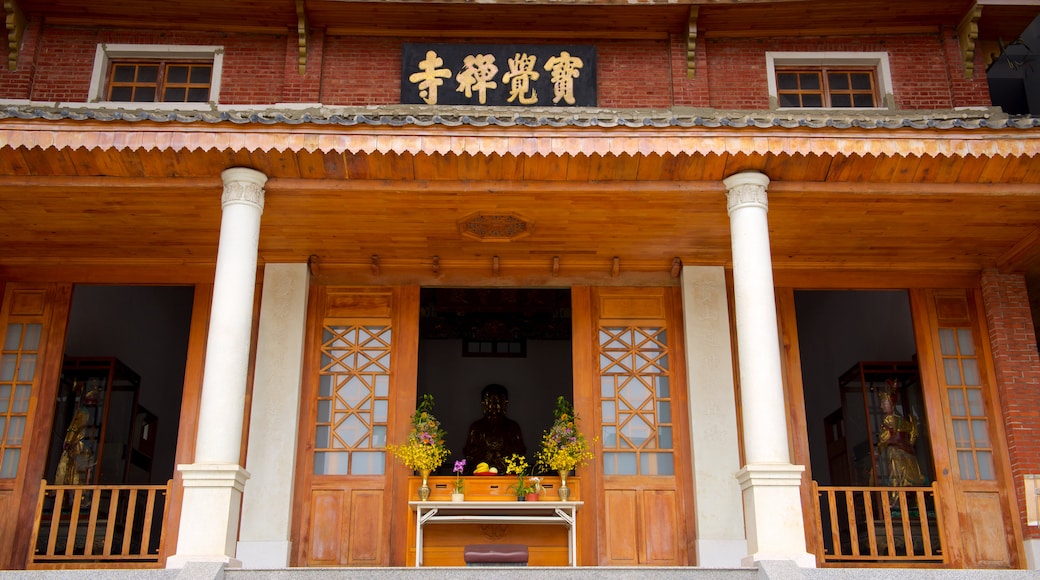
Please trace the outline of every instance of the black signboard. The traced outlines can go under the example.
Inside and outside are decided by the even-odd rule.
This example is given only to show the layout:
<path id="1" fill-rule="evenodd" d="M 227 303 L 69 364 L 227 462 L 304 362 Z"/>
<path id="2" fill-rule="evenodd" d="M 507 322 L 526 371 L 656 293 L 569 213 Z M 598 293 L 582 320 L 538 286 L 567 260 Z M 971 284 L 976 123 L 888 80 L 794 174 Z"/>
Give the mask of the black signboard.
<path id="1" fill-rule="evenodd" d="M 403 104 L 566 107 L 570 106 L 597 107 L 595 46 L 589 45 L 447 44 L 428 44 L 404 43 L 402 58 L 401 99 Z"/>

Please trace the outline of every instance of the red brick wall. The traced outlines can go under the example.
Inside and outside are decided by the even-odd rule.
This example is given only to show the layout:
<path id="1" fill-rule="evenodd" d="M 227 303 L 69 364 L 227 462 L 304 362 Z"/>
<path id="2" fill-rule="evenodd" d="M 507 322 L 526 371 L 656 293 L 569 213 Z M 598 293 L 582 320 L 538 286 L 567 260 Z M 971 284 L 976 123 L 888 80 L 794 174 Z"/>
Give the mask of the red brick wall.
<path id="1" fill-rule="evenodd" d="M 271 104 L 281 102 L 321 102 L 327 105 L 354 106 L 393 104 L 399 103 L 401 45 L 407 39 L 379 37 L 326 37 L 321 29 L 309 31 L 306 74 L 299 75 L 296 32 L 281 35 L 113 30 L 70 27 L 46 27 L 37 45 L 34 22 L 27 31 L 25 48 L 16 73 L 0 72 L 0 98 L 30 98 L 41 101 L 85 101 L 96 47 L 99 42 L 117 43 L 222 45 L 225 49 L 220 101 L 225 104 Z M 856 51 L 889 52 L 897 106 L 908 110 L 989 104 L 989 98 L 981 62 L 975 79 L 964 79 L 958 44 L 951 29 L 932 35 L 892 35 L 875 38 L 837 37 L 761 39 L 697 39 L 695 78 L 687 79 L 686 40 L 682 34 L 666 40 L 597 40 L 599 106 L 607 108 L 665 108 L 673 105 L 733 109 L 767 109 L 768 105 L 765 51 Z"/>
<path id="2" fill-rule="evenodd" d="M 1040 430 L 1040 363 L 1024 277 L 1020 275 L 1006 275 L 990 268 L 982 274 L 982 290 L 990 341 L 993 351 L 996 387 L 999 395 L 1015 487 L 1017 492 L 1024 533 L 1026 537 L 1040 538 L 1040 529 L 1025 526 L 1025 508 L 1023 492 L 1023 475 L 1040 472 Z"/>
<path id="3" fill-rule="evenodd" d="M 711 88 L 710 106 L 722 109 L 763 109 L 769 106 L 765 52 L 770 51 L 794 52 L 813 51 L 887 52 L 897 109 L 941 109 L 967 105 L 988 105 L 989 98 L 983 75 L 983 82 L 957 82 L 956 93 L 951 86 L 950 70 L 960 64 L 959 50 L 951 55 L 949 39 L 937 35 L 920 35 L 881 36 L 873 38 L 835 37 L 761 39 L 710 39 L 706 41 L 708 83 Z"/>
<path id="4" fill-rule="evenodd" d="M 285 36 L 206 33 L 111 30 L 71 27 L 49 27 L 43 33 L 37 56 L 35 78 L 32 83 L 31 98 L 38 101 L 82 102 L 87 100 L 96 49 L 98 43 L 125 44 L 216 45 L 225 47 L 220 99 L 222 103 L 233 104 L 257 103 L 266 104 L 281 101 L 285 77 L 284 71 Z"/>
<path id="5" fill-rule="evenodd" d="M 654 41 L 640 40 L 633 41 L 597 42 L 597 90 L 599 106 L 607 108 L 669 108 L 673 102 L 670 53 L 670 45 L 665 41 Z"/>
<path id="6" fill-rule="evenodd" d="M 327 105 L 354 106 L 395 104 L 400 102 L 401 53 L 404 40 L 397 38 L 367 37 L 327 37 L 321 85 L 321 102 Z"/>

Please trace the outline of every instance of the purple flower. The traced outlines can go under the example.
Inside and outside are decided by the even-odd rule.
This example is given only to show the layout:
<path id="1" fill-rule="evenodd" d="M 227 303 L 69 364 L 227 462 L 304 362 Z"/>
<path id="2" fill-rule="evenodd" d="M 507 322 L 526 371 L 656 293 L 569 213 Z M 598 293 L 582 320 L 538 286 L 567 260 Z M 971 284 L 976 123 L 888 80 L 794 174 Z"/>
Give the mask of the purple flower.
<path id="1" fill-rule="evenodd" d="M 466 463 L 466 459 L 455 461 L 453 472 L 461 474 L 462 473 Z"/>

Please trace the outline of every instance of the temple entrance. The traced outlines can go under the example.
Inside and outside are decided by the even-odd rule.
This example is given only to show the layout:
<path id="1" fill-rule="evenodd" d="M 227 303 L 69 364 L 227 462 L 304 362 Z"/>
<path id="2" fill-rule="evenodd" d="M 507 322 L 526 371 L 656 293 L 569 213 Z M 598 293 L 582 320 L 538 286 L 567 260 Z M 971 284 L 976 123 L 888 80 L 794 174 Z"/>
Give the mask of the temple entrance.
<path id="1" fill-rule="evenodd" d="M 482 417 L 481 392 L 488 384 L 502 384 L 508 391 L 507 417 L 519 424 L 528 462 L 533 465 L 542 433 L 552 425 L 554 403 L 559 395 L 573 402 L 571 302 L 569 289 L 428 288 L 420 291 L 418 367 L 418 395 L 432 394 L 437 402 L 436 414 L 446 432 L 446 443 L 453 455 L 435 474 L 450 475 L 455 460 L 462 459 L 470 425 Z M 470 474 L 475 465 L 467 465 L 466 473 Z"/>

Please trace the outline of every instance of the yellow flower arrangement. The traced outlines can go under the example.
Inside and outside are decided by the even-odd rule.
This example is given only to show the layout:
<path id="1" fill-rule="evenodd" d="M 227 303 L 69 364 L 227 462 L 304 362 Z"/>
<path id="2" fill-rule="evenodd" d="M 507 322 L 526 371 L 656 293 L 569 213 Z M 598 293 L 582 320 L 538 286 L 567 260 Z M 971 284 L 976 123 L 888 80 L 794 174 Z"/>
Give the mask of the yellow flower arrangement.
<path id="1" fill-rule="evenodd" d="M 433 470 L 443 464 L 449 454 L 449 450 L 445 447 L 444 440 L 445 433 L 439 422 L 432 413 L 434 403 L 432 395 L 424 394 L 415 412 L 412 416 L 412 430 L 405 442 L 400 445 L 387 445 L 388 450 L 407 467 L 415 471 Z"/>
<path id="2" fill-rule="evenodd" d="M 569 471 L 586 464 L 591 460 L 593 456 L 586 438 L 577 428 L 577 423 L 579 419 L 573 411 L 573 405 L 563 397 L 559 396 L 554 411 L 554 422 L 551 428 L 543 433 L 541 446 L 536 455 L 537 462 L 541 467 L 556 471 Z"/>
<path id="3" fill-rule="evenodd" d="M 527 494 L 538 492 L 540 487 L 540 480 L 537 478 L 531 478 L 530 484 L 524 481 L 529 466 L 526 457 L 517 454 L 513 454 L 509 457 L 505 458 L 507 468 L 505 473 L 517 475 L 517 483 L 507 489 L 515 491 L 518 498 L 524 498 Z"/>

